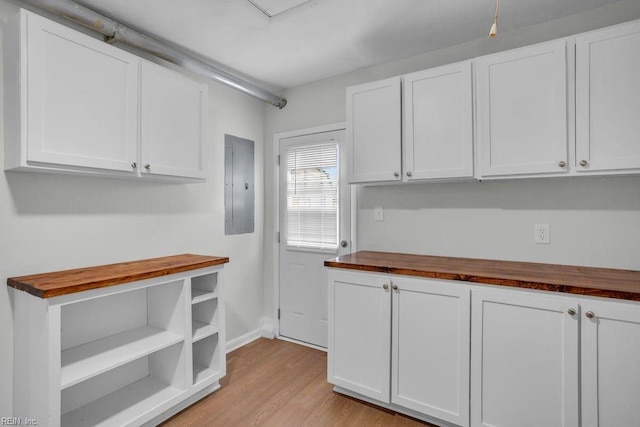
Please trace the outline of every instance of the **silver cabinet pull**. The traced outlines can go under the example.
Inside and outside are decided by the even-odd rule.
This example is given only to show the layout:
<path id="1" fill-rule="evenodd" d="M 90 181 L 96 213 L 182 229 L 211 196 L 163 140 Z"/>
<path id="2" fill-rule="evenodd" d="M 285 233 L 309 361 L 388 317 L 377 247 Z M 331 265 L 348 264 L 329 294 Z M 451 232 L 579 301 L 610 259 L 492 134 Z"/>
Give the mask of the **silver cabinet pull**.
<path id="1" fill-rule="evenodd" d="M 588 165 L 588 161 L 586 160 L 582 160 L 579 162 L 580 166 L 585 167 Z"/>
<path id="2" fill-rule="evenodd" d="M 393 284 L 392 287 L 392 288 L 394 291 L 398 291 L 398 289 L 399 289 L 397 285 Z"/>
<path id="3" fill-rule="evenodd" d="M 137 168 L 137 164 L 136 162 L 132 162 L 131 164 L 131 168 L 135 169 Z"/>
<path id="4" fill-rule="evenodd" d="M 558 164 L 559 167 L 562 168 L 566 167 L 566 162 L 564 161 L 559 161 Z"/>
<path id="5" fill-rule="evenodd" d="M 394 172 L 394 177 L 397 178 L 400 176 L 398 172 Z"/>
<path id="6" fill-rule="evenodd" d="M 411 171 L 407 171 L 406 173 L 407 177 L 412 177 L 412 173 Z"/>
<path id="7" fill-rule="evenodd" d="M 151 167 L 151 165 L 149 164 L 147 164 L 143 167 L 148 171 L 150 171 Z"/>
<path id="8" fill-rule="evenodd" d="M 569 308 L 567 311 L 568 314 L 572 316 L 576 314 L 576 310 L 573 308 Z"/>
<path id="9" fill-rule="evenodd" d="M 591 319 L 592 318 L 596 317 L 595 316 L 594 312 L 590 311 L 587 311 L 585 314 L 586 317 Z"/>
<path id="10" fill-rule="evenodd" d="M 385 283 L 384 285 L 383 283 L 383 288 L 384 290 L 388 290 L 389 289 L 389 285 Z"/>

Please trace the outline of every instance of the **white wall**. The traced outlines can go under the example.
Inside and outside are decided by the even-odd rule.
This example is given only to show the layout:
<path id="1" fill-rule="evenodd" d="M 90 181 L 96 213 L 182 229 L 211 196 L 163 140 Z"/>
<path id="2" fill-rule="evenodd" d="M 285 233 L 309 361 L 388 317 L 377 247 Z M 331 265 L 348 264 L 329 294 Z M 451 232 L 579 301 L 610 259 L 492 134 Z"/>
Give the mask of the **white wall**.
<path id="1" fill-rule="evenodd" d="M 209 254 L 231 257 L 224 269 L 227 301 L 227 338 L 232 339 L 256 329 L 263 312 L 263 168 L 264 103 L 217 84 L 210 83 L 210 137 L 204 149 L 209 178 L 205 184 L 168 184 L 17 172 L 0 173 L 0 283 L 5 284 L 7 277 L 27 274 L 183 253 Z M 251 234 L 224 236 L 224 133 L 255 140 L 256 213 L 255 232 Z M 0 291 L 0 417 L 11 415 L 12 397 L 13 334 L 12 309 L 7 288 L 2 284 Z M 18 8 L 0 0 L 0 22 L 4 23 Z"/>
<path id="2" fill-rule="evenodd" d="M 502 259 L 636 269 L 640 269 L 640 177 L 546 179 L 456 184 L 419 184 L 383 187 L 359 187 L 358 226 L 359 249 L 364 249 L 455 256 Z M 274 188 L 270 185 L 274 173 L 273 150 L 273 133 L 345 121 L 345 87 L 380 79 L 570 35 L 640 18 L 640 1 L 624 0 L 600 8 L 522 29 L 508 34 L 500 33 L 495 40 L 485 36 L 477 40 L 403 60 L 372 67 L 291 89 L 285 92 L 289 104 L 282 110 L 268 109 L 265 158 L 266 185 L 265 222 L 265 314 L 273 314 L 273 284 Z M 551 224 L 551 245 L 535 245 L 532 240 L 535 223 Z M 373 222 L 373 206 L 384 206 L 385 222 Z"/>

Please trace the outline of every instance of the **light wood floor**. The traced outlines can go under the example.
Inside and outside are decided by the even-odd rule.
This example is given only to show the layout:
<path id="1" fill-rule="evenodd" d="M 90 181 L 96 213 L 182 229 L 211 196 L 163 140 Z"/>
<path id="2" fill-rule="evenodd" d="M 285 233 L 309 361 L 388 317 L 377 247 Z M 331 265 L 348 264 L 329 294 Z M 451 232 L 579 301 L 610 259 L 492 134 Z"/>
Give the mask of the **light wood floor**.
<path id="1" fill-rule="evenodd" d="M 183 411 L 164 423 L 164 427 L 187 426 L 361 426 L 430 426 L 417 420 L 332 392 L 332 386 L 326 380 L 326 353 L 280 340 L 259 339 L 227 355 L 227 376 L 221 380 L 222 388 Z"/>

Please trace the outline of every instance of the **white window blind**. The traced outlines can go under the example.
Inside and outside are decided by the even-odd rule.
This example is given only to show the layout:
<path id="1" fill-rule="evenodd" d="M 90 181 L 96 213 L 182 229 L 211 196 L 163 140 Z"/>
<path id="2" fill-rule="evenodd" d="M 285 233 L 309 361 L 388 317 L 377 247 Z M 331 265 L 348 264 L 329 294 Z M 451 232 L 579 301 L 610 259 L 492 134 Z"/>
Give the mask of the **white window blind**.
<path id="1" fill-rule="evenodd" d="M 338 172 L 337 165 L 338 155 L 337 144 L 333 142 L 320 144 L 289 147 L 286 153 L 287 181 L 287 246 L 292 247 L 309 249 L 336 250 L 338 246 Z"/>

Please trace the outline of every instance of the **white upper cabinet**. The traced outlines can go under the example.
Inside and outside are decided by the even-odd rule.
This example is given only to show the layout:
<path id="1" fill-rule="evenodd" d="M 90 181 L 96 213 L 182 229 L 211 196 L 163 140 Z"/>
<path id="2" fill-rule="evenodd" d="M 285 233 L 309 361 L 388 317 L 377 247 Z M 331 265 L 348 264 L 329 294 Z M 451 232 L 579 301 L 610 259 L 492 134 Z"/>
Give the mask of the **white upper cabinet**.
<path id="1" fill-rule="evenodd" d="M 408 181 L 426 179 L 451 178 L 473 178 L 473 127 L 472 104 L 472 83 L 471 62 L 469 61 L 404 75 L 403 103 L 404 133 L 403 151 L 404 155 L 404 179 Z"/>
<path id="2" fill-rule="evenodd" d="M 479 178 L 543 174 L 554 175 L 566 173 L 568 169 L 567 100 L 567 83 L 566 42 L 561 40 L 478 58 L 476 63 L 477 99 Z"/>
<path id="3" fill-rule="evenodd" d="M 180 181 L 204 180 L 202 145 L 205 139 L 208 94 L 207 86 L 184 75 L 146 61 L 97 39 L 22 9 L 15 19 L 9 21 L 3 34 L 6 57 L 11 59 L 4 62 L 5 112 L 5 169 L 114 176 L 159 178 Z"/>
<path id="4" fill-rule="evenodd" d="M 388 79 L 347 88 L 347 113 L 348 182 L 355 183 L 401 181 L 401 100 L 400 77 Z"/>
<path id="5" fill-rule="evenodd" d="M 578 36 L 576 42 L 576 172 L 640 169 L 640 86 L 639 82 L 640 64 L 640 22 L 627 24 Z"/>
<path id="6" fill-rule="evenodd" d="M 143 62 L 141 74 L 141 163 L 143 176 L 152 175 L 164 175 L 191 178 L 200 178 L 204 177 L 203 170 L 202 143 L 204 138 L 208 95 L 207 86 L 166 68 L 147 62 Z"/>
<path id="7" fill-rule="evenodd" d="M 7 77 L 7 105 L 16 110 L 7 113 L 5 125 L 12 128 L 7 135 L 12 139 L 4 142 L 13 145 L 6 160 L 8 168 L 32 167 L 46 169 L 56 165 L 81 170 L 89 168 L 135 173 L 131 165 L 137 161 L 138 70 L 139 60 L 134 56 L 100 41 L 34 14 L 21 11 L 18 20 L 13 22 L 15 30 L 6 32 L 8 53 L 15 53 L 10 61 L 5 61 Z"/>

